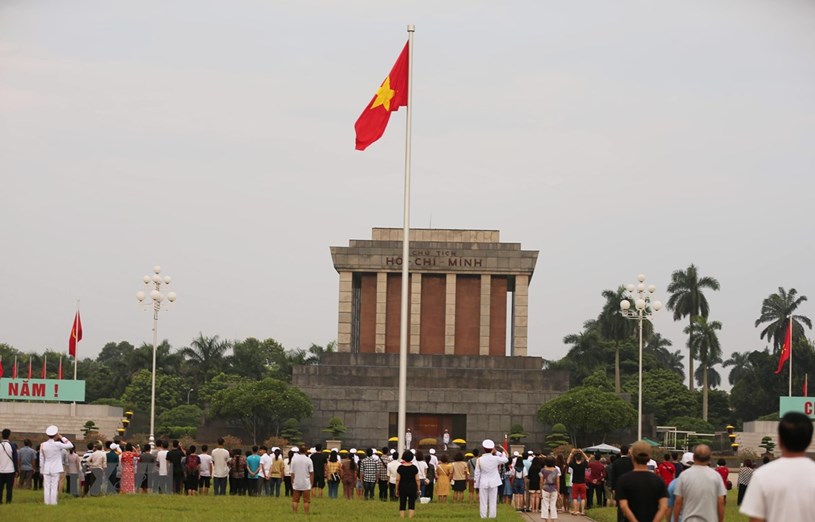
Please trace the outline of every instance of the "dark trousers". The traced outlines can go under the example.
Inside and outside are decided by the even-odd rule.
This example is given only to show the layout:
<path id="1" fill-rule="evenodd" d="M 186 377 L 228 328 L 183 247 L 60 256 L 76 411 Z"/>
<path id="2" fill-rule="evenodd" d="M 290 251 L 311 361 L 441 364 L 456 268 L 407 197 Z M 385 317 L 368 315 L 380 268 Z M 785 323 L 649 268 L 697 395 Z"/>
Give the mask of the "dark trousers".
<path id="1" fill-rule="evenodd" d="M 291 477 L 289 476 L 285 476 L 283 481 L 284 485 L 285 496 L 288 497 L 292 496 L 292 490 Z"/>
<path id="2" fill-rule="evenodd" d="M 9 505 L 12 501 L 13 489 L 15 477 L 15 473 L 13 472 L 11 473 L 0 473 L 0 503 L 4 502 L 3 501 L 3 492 L 5 488 L 5 503 Z"/>
<path id="3" fill-rule="evenodd" d="M 597 501 L 596 507 L 603 507 L 605 504 L 605 493 L 604 484 L 602 483 L 595 485 L 587 482 L 587 501 L 586 505 L 587 509 L 591 509 L 594 505 L 594 497 Z"/>
<path id="4" fill-rule="evenodd" d="M 387 501 L 388 497 L 388 480 L 378 480 L 379 490 L 379 499 L 382 501 Z"/>
<path id="5" fill-rule="evenodd" d="M 392 502 L 397 500 L 396 493 L 396 485 L 395 483 L 391 483 L 389 482 L 388 484 L 389 498 Z"/>
<path id="6" fill-rule="evenodd" d="M 367 500 L 369 499 L 374 500 L 374 494 L 376 482 L 363 482 L 364 494 L 364 499 Z"/>
<path id="7" fill-rule="evenodd" d="M 227 477 L 213 477 L 213 487 L 215 496 L 219 496 L 226 495 Z"/>
<path id="8" fill-rule="evenodd" d="M 737 505 L 741 505 L 743 499 L 747 489 L 748 485 L 744 484 L 738 484 L 738 488 Z"/>
<path id="9" fill-rule="evenodd" d="M 183 493 L 184 485 L 184 477 L 183 472 L 179 474 L 173 473 L 172 479 L 173 481 L 173 492 L 177 494 Z"/>

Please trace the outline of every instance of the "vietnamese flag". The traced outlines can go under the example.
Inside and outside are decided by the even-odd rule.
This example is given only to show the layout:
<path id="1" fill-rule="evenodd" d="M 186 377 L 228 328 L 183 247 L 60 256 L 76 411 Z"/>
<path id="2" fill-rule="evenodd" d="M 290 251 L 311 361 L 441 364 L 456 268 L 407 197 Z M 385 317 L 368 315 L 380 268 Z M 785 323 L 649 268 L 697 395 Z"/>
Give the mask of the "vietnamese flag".
<path id="1" fill-rule="evenodd" d="M 17 379 L 18 377 L 18 372 L 17 357 L 15 354 L 14 365 L 12 371 L 12 379 Z"/>
<path id="2" fill-rule="evenodd" d="M 62 356 L 60 355 L 58 370 L 58 379 L 61 380 L 63 379 L 62 358 Z"/>
<path id="3" fill-rule="evenodd" d="M 371 100 L 355 123 L 356 139 L 356 149 L 362 151 L 382 136 L 388 123 L 391 113 L 397 111 L 399 107 L 406 106 L 408 102 L 409 52 L 409 43 L 407 43 L 399 56 L 390 73 L 384 80 Z"/>
<path id="4" fill-rule="evenodd" d="M 76 358 L 76 351 L 77 343 L 82 340 L 82 328 L 80 316 L 79 311 L 77 310 L 74 321 L 72 327 L 69 339 L 69 355 Z"/>
<path id="5" fill-rule="evenodd" d="M 792 324 L 791 319 L 786 332 L 785 338 L 780 356 L 777 371 L 776 369 L 775 374 L 779 374 L 782 370 L 784 363 L 789 359 L 791 355 L 792 343 Z"/>
<path id="6" fill-rule="evenodd" d="M 0 356 L 0 378 L 2 378 L 4 374 L 4 372 L 2 364 L 2 356 Z"/>
<path id="7" fill-rule="evenodd" d="M 45 355 L 44 355 L 42 368 L 41 377 L 42 379 L 46 379 L 46 378 L 47 372 L 46 374 L 47 360 Z"/>
<path id="8" fill-rule="evenodd" d="M 27 379 L 31 379 L 32 377 L 32 361 L 30 356 L 29 358 L 29 363 L 28 368 Z"/>

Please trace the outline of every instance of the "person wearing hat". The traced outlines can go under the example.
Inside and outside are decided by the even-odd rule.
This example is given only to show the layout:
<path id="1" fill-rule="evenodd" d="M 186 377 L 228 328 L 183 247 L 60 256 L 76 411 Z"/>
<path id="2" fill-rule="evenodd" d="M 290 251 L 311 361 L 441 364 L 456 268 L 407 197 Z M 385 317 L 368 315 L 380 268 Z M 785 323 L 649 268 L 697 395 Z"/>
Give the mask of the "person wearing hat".
<path id="1" fill-rule="evenodd" d="M 686 466 L 685 470 L 675 482 L 673 515 L 675 520 L 679 520 L 680 515 L 684 520 L 724 520 L 724 498 L 727 492 L 720 475 L 709 467 L 711 456 L 710 447 L 704 444 L 699 444 L 694 448 L 694 452 L 683 457 L 683 462 Z"/>
<path id="2" fill-rule="evenodd" d="M 451 438 L 448 429 L 445 429 L 442 438 L 443 445 L 444 447 L 444 451 L 448 451 L 448 447 L 450 443 Z"/>
<path id="3" fill-rule="evenodd" d="M 433 447 L 429 449 L 430 460 L 433 466 L 437 468 L 439 461 L 436 455 L 436 451 Z"/>
<path id="4" fill-rule="evenodd" d="M 508 459 L 503 453 L 500 447 L 497 448 L 494 442 L 490 439 L 485 439 L 482 444 L 485 453 L 476 462 L 474 482 L 474 486 L 479 492 L 480 518 L 496 518 L 497 514 L 497 496 L 498 488 L 503 483 L 500 472 L 500 466 L 507 463 Z M 521 468 L 523 471 L 523 465 L 521 462 Z"/>
<path id="5" fill-rule="evenodd" d="M 648 469 L 648 463 L 652 455 L 652 447 L 647 442 L 639 440 L 633 444 L 630 451 L 634 466 L 632 471 L 621 476 L 617 482 L 616 492 L 619 508 L 627 521 L 662 521 L 669 511 L 667 489 L 663 480 L 657 475 Z"/>
<path id="6" fill-rule="evenodd" d="M 405 447 L 406 449 L 410 449 L 411 447 L 413 435 L 411 429 L 407 428 L 405 435 Z"/>
<path id="7" fill-rule="evenodd" d="M 60 436 L 57 426 L 51 425 L 46 430 L 46 435 L 50 438 L 40 445 L 40 468 L 43 478 L 44 501 L 46 505 L 56 505 L 57 503 L 59 489 L 58 487 L 60 474 L 64 472 L 62 454 L 62 450 L 67 450 L 73 448 L 73 445 L 67 438 Z"/>

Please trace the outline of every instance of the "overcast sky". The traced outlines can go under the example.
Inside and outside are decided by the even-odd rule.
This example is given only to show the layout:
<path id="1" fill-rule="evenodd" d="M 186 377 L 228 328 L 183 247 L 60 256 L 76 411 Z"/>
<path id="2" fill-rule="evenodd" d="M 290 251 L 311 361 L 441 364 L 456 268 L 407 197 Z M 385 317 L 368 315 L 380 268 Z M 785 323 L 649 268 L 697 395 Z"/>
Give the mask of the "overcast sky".
<path id="1" fill-rule="evenodd" d="M 200 332 L 229 339 L 274 337 L 291 349 L 336 339 L 338 281 L 328 247 L 370 237 L 371 226 L 401 227 L 404 150 L 404 109 L 394 115 L 384 137 L 364 152 L 354 151 L 353 124 L 405 45 L 407 23 L 415 23 L 412 225 L 421 227 L 500 229 L 502 239 L 541 253 L 530 288 L 529 354 L 558 359 L 567 351 L 561 340 L 599 312 L 602 290 L 633 281 L 643 271 L 664 302 L 671 271 L 693 264 L 721 281 L 722 291 L 708 294 L 712 319 L 721 320 L 724 354 L 765 347 L 754 324 L 763 299 L 782 285 L 815 298 L 812 202 L 815 185 L 815 3 L 807 1 L 433 1 L 390 2 L 372 1 L 70 1 L 5 0 L 0 5 L 0 228 L 1 258 L 0 340 L 25 351 L 65 350 L 76 301 L 80 298 L 85 333 L 79 356 L 95 356 L 106 341 L 126 340 L 137 344 L 151 339 L 151 315 L 136 304 L 135 295 L 154 263 L 173 279 L 179 302 L 159 319 L 159 335 L 181 348 Z M 662 312 L 655 327 L 684 351 L 683 325 Z M 815 315 L 811 301 L 801 313 Z"/>

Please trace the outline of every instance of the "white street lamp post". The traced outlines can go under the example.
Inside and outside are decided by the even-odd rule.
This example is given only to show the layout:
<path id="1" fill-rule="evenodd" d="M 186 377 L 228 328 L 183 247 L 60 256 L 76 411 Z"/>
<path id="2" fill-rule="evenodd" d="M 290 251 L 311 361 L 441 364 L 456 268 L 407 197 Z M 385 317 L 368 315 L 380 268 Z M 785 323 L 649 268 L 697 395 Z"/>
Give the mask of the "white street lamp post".
<path id="1" fill-rule="evenodd" d="M 621 313 L 624 318 L 638 320 L 639 340 L 638 393 L 638 440 L 642 440 L 642 386 L 643 370 L 642 366 L 643 354 L 643 319 L 650 320 L 653 314 L 662 308 L 662 303 L 657 300 L 653 300 L 652 295 L 657 287 L 653 285 L 645 285 L 645 277 L 642 273 L 637 276 L 638 285 L 630 284 L 626 285 L 626 298 L 620 302 Z M 635 309 L 631 310 L 632 300 Z"/>
<path id="2" fill-rule="evenodd" d="M 152 301 L 153 317 L 153 339 L 152 362 L 151 406 L 150 417 L 150 430 L 149 441 L 152 445 L 155 441 L 154 433 L 155 417 L 155 398 L 156 376 L 156 354 L 158 337 L 157 336 L 158 315 L 161 308 L 161 304 L 165 297 L 161 290 L 162 285 L 168 286 L 171 282 L 171 278 L 165 275 L 163 279 L 160 275 L 161 269 L 159 265 L 153 267 L 154 276 L 146 275 L 143 279 L 145 285 L 153 285 L 154 289 L 150 292 L 149 296 Z M 139 291 L 136 295 L 138 301 L 143 304 L 149 304 L 144 301 L 147 296 L 144 291 Z M 175 301 L 177 297 L 174 291 L 166 294 L 167 300 L 171 303 Z"/>

